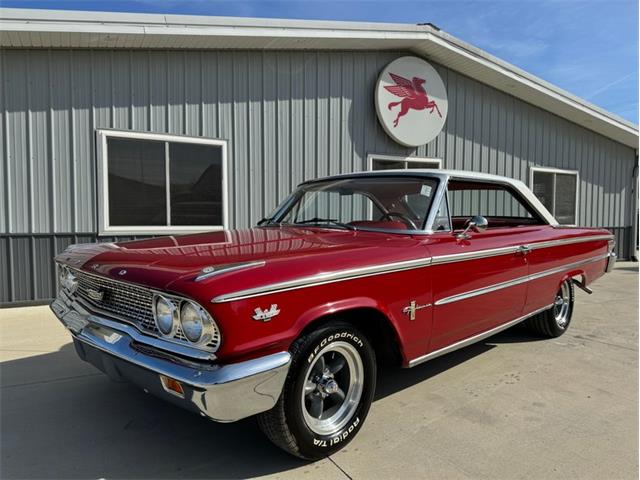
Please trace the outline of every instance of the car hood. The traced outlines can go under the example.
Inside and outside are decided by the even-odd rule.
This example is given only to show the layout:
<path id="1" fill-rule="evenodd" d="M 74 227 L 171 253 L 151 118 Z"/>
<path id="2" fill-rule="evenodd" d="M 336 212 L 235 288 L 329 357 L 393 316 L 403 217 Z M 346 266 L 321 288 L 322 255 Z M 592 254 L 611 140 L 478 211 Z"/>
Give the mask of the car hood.
<path id="1" fill-rule="evenodd" d="M 324 228 L 272 227 L 258 227 L 249 229 L 214 232 L 180 236 L 171 236 L 117 243 L 75 244 L 56 257 L 58 261 L 90 273 L 143 285 L 153 288 L 183 293 L 204 288 L 207 295 L 217 295 L 237 289 L 251 288 L 265 284 L 334 271 L 415 258 L 416 252 L 410 246 L 420 243 L 418 239 L 409 235 L 397 235 L 378 232 L 352 231 Z M 213 268 L 222 271 L 196 283 L 195 278 Z M 225 272 L 222 267 L 245 262 L 254 264 Z"/>

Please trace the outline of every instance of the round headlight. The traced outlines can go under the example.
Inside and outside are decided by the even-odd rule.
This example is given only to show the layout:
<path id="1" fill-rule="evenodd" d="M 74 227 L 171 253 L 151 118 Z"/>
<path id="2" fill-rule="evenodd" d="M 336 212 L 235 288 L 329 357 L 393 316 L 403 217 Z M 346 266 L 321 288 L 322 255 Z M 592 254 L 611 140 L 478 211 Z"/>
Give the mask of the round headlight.
<path id="1" fill-rule="evenodd" d="M 178 314 L 177 309 L 173 303 L 163 296 L 157 295 L 154 300 L 154 317 L 156 326 L 161 333 L 166 336 L 170 336 L 174 334 L 177 323 L 177 318 Z"/>
<path id="2" fill-rule="evenodd" d="M 66 291 L 67 293 L 71 294 L 75 293 L 78 283 L 77 279 L 74 273 L 67 266 L 61 265 L 59 271 L 59 282 L 61 289 Z"/>
<path id="3" fill-rule="evenodd" d="M 186 301 L 181 305 L 180 319 L 182 330 L 187 339 L 194 343 L 205 341 L 211 335 L 207 333 L 211 325 L 209 314 L 206 313 L 203 308 L 193 302 Z"/>
<path id="4" fill-rule="evenodd" d="M 60 288 L 64 287 L 67 276 L 69 271 L 67 267 L 63 265 L 59 265 L 58 273 L 58 277 Z"/>
<path id="5" fill-rule="evenodd" d="M 67 275 L 69 274 L 69 268 L 65 265 L 59 265 L 58 268 L 58 285 L 60 285 L 60 288 L 64 288 L 65 284 L 65 280 L 67 279 Z"/>

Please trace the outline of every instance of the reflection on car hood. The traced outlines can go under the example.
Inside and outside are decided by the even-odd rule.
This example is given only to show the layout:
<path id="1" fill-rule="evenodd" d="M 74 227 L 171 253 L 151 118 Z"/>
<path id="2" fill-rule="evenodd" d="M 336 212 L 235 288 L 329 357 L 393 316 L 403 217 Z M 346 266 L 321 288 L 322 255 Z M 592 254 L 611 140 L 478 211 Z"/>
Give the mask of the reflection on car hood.
<path id="1" fill-rule="evenodd" d="M 249 288 L 261 284 L 336 270 L 404 260 L 414 258 L 415 252 L 409 247 L 417 245 L 418 240 L 409 235 L 397 235 L 382 233 L 311 227 L 260 227 L 248 229 L 214 232 L 181 236 L 169 236 L 118 243 L 82 244 L 72 246 L 55 258 L 74 267 L 122 281 L 128 281 L 160 289 L 179 289 L 179 284 L 194 282 L 196 277 L 204 272 L 238 263 L 259 261 L 260 267 L 223 271 L 199 283 L 213 285 L 218 278 L 223 279 L 227 291 L 230 287 Z"/>

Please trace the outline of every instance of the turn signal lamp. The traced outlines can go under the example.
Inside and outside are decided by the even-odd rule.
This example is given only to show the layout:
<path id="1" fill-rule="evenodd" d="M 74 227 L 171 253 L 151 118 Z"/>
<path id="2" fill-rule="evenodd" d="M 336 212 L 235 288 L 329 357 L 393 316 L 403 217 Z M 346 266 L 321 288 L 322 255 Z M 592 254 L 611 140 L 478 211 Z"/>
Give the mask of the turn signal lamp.
<path id="1" fill-rule="evenodd" d="M 184 391 L 182 386 L 180 382 L 176 380 L 166 376 L 160 374 L 160 379 L 164 389 L 168 392 L 178 396 L 184 399 Z"/>

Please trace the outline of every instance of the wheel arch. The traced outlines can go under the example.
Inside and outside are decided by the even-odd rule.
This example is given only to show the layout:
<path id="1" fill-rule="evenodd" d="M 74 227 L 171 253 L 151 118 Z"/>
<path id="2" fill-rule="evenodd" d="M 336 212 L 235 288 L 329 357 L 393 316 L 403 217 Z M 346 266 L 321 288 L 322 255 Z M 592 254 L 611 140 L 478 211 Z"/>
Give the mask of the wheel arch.
<path id="1" fill-rule="evenodd" d="M 565 281 L 577 281 L 586 286 L 588 284 L 587 275 L 585 271 L 580 268 L 578 268 L 565 273 L 560 279 L 556 287 L 558 291 Z"/>
<path id="2" fill-rule="evenodd" d="M 350 302 L 349 306 L 324 308 L 320 307 L 309 311 L 299 322 L 301 327 L 298 332 L 299 336 L 323 326 L 333 321 L 339 320 L 351 324 L 365 334 L 372 344 L 377 356 L 381 359 L 383 364 L 402 365 L 406 360 L 404 349 L 398 330 L 389 316 L 380 308 L 370 302 Z"/>

